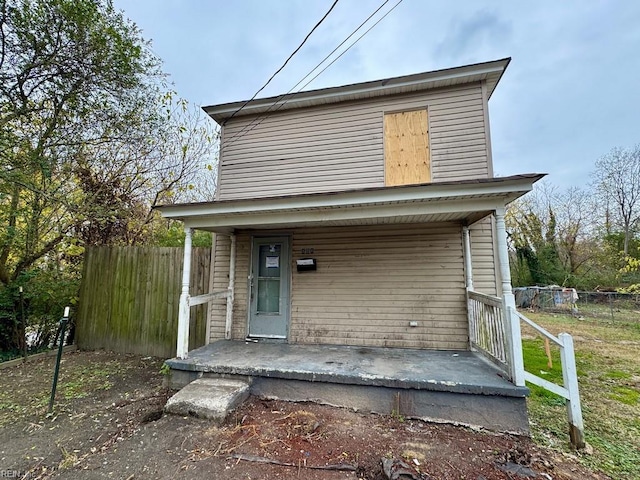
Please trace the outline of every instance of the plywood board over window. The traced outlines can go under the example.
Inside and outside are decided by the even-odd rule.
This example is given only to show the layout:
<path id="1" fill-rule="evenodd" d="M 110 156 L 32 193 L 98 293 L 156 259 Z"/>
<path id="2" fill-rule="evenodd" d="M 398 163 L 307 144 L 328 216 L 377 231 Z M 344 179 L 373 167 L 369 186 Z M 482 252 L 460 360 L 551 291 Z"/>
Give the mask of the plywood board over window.
<path id="1" fill-rule="evenodd" d="M 427 109 L 384 114 L 385 182 L 386 186 L 426 183 L 431 181 L 431 167 L 430 162 Z"/>

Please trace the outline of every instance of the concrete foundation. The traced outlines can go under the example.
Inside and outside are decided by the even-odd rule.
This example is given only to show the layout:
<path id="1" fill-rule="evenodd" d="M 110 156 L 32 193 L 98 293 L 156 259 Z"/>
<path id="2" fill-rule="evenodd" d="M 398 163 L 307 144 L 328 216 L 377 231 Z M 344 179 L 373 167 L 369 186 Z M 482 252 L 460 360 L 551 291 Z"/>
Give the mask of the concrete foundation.
<path id="1" fill-rule="evenodd" d="M 460 352 L 320 345 L 298 345 L 228 341 L 221 341 L 190 352 L 187 360 L 173 359 L 167 361 L 172 370 L 171 381 L 174 389 L 200 377 L 237 378 L 250 383 L 250 393 L 260 397 L 297 401 L 310 401 L 374 412 L 483 427 L 495 431 L 505 431 L 525 434 L 529 432 L 526 405 L 527 388 L 516 386 L 504 378 L 500 370 L 481 356 L 471 352 Z"/>
<path id="2" fill-rule="evenodd" d="M 528 435 L 529 429 L 525 398 L 468 394 L 423 390 L 311 382 L 255 377 L 251 386 L 251 394 L 259 397 L 292 401 L 309 401 L 377 413 L 399 415 L 409 418 L 418 418 L 435 422 L 460 424 L 485 428 L 493 431 L 506 432 Z"/>
<path id="3" fill-rule="evenodd" d="M 168 387 L 174 390 L 179 390 L 186 386 L 192 382 L 203 376 L 203 372 L 199 371 L 184 370 L 176 369 L 172 368 L 169 373 L 164 379 L 163 383 L 165 387 Z"/>

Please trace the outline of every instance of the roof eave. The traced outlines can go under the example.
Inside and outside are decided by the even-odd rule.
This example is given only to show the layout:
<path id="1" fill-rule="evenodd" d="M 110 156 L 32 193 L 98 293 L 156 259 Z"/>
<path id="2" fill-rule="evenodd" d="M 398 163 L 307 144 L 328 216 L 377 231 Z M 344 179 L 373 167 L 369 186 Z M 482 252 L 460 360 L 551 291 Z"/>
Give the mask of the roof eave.
<path id="1" fill-rule="evenodd" d="M 450 80 L 457 80 L 464 84 L 463 79 L 468 78 L 470 82 L 479 75 L 498 75 L 497 79 L 487 93 L 491 96 L 512 58 L 504 58 L 498 60 L 433 71 L 336 87 L 332 87 L 252 100 L 248 102 L 242 101 L 202 107 L 204 111 L 220 125 L 242 107 L 241 113 L 236 115 L 247 115 L 258 113 L 266 107 L 278 110 L 286 103 L 289 109 L 310 106 L 319 101 L 336 102 L 365 98 L 373 93 L 383 95 L 387 93 L 392 94 L 398 89 L 414 86 L 421 90 L 427 90 L 438 87 L 439 82 Z"/>

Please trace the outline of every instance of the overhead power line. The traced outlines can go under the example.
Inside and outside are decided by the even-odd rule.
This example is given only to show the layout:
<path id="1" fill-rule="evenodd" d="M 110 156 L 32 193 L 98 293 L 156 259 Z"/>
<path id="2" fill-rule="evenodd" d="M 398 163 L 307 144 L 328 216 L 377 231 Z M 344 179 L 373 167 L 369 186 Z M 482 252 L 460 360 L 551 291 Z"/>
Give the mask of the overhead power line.
<path id="1" fill-rule="evenodd" d="M 338 45 L 327 55 L 308 73 L 293 87 L 285 94 L 282 95 L 278 98 L 280 99 L 291 93 L 295 89 L 315 71 L 343 45 L 354 35 L 376 14 L 391 0 L 385 0 L 382 4 L 367 17 L 357 28 Z M 299 91 L 303 89 L 308 83 L 301 87 Z"/>
<path id="2" fill-rule="evenodd" d="M 268 85 L 279 72 L 283 70 L 283 69 L 293 57 L 302 47 L 306 42 L 315 30 L 320 26 L 337 4 L 339 0 L 335 0 L 329 9 L 325 14 L 316 24 L 306 36 L 297 48 L 293 52 L 285 61 L 282 65 L 267 81 L 255 94 L 240 107 L 235 111 L 234 111 L 230 117 L 223 122 L 223 126 L 225 124 L 246 106 L 250 102 L 255 99 L 258 94 Z"/>
<path id="3" fill-rule="evenodd" d="M 241 137 L 246 130 L 251 131 L 253 126 L 258 122 L 258 124 L 269 115 L 269 111 L 273 108 L 284 98 L 288 95 L 300 85 L 344 44 L 354 35 L 376 14 L 391 0 L 386 0 L 375 10 L 353 31 L 337 46 L 287 92 L 278 96 L 265 112 L 253 120 L 240 131 L 229 139 L 225 141 L 221 148 L 230 145 L 237 138 Z"/>
<path id="4" fill-rule="evenodd" d="M 227 140 L 220 146 L 220 150 L 230 145 L 244 136 L 260 125 L 269 116 L 279 110 L 291 100 L 295 94 L 290 95 L 292 91 L 308 78 L 314 72 L 343 45 L 352 37 L 375 15 L 391 0 L 386 0 L 375 10 L 348 36 L 286 93 L 279 96 L 267 109 L 267 110 L 253 120 L 240 131 Z M 360 36 L 319 72 L 299 89 L 296 93 L 298 93 L 305 88 L 357 43 L 400 4 L 404 0 L 398 0 L 398 2 L 391 8 Z M 279 104 L 283 98 L 288 96 L 292 97 Z M 249 102 L 245 102 L 244 107 Z"/>
<path id="5" fill-rule="evenodd" d="M 304 89 L 328 68 L 340 58 L 350 49 L 356 44 L 368 33 L 376 26 L 388 15 L 404 0 L 398 0 L 398 2 L 370 27 L 359 37 L 333 60 L 309 81 L 301 87 L 300 91 Z"/>

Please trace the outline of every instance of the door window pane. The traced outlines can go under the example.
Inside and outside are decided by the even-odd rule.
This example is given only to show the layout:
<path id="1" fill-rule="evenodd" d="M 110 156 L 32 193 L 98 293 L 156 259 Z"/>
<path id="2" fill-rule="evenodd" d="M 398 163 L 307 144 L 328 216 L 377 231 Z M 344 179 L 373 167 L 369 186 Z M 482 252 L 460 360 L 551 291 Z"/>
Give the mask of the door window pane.
<path id="1" fill-rule="evenodd" d="M 282 244 L 259 245 L 259 255 L 258 259 L 259 263 L 258 269 L 257 294 L 257 311 L 260 313 L 279 313 L 280 309 L 280 287 L 281 259 Z"/>
<path id="2" fill-rule="evenodd" d="M 280 266 L 281 258 L 281 244 L 275 244 L 271 245 L 259 245 L 259 266 L 258 277 L 275 277 L 279 278 L 280 276 L 281 264 Z"/>
<path id="3" fill-rule="evenodd" d="M 279 313 L 280 287 L 280 279 L 266 278 L 258 278 L 258 285 L 257 311 L 261 313 Z"/>

